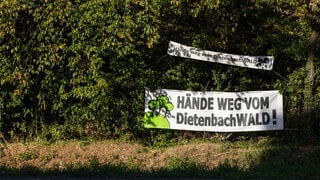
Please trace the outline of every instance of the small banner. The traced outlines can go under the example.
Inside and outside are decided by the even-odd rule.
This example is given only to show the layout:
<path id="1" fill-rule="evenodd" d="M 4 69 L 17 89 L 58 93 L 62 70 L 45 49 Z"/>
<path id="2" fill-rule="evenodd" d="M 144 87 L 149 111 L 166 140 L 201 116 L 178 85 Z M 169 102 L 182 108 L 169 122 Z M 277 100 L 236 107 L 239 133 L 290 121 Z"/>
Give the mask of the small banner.
<path id="1" fill-rule="evenodd" d="M 230 92 L 201 92 L 163 89 L 159 89 L 151 92 L 148 88 L 145 91 L 145 103 L 144 126 L 147 128 L 159 128 L 185 130 L 200 131 L 229 132 L 257 131 L 281 130 L 284 128 L 283 117 L 283 103 L 282 96 L 277 90 L 267 91 Z"/>
<path id="2" fill-rule="evenodd" d="M 273 66 L 274 57 L 272 56 L 253 56 L 239 55 L 229 54 L 211 51 L 205 50 L 198 48 L 191 47 L 177 43 L 177 42 L 170 41 L 169 44 L 168 51 L 167 49 L 167 54 L 174 56 L 193 59 L 218 63 L 229 65 L 237 66 L 256 69 L 267 70 L 272 70 Z"/>

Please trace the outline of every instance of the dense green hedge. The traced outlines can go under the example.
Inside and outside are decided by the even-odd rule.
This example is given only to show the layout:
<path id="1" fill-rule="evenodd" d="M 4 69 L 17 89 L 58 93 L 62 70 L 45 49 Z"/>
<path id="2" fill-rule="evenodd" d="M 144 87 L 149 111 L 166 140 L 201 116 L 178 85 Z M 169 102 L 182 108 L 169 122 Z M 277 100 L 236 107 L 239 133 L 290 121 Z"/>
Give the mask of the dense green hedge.
<path id="1" fill-rule="evenodd" d="M 169 0 L 163 1 L 133 0 L 94 0 L 90 1 L 76 0 L 41 0 L 37 1 L 23 0 L 1 0 L 0 5 L 0 98 L 1 112 L 0 130 L 6 137 L 31 138 L 37 137 L 42 139 L 51 140 L 88 137 L 105 138 L 124 136 L 131 138 L 149 138 L 153 133 L 166 135 L 167 131 L 152 131 L 144 129 L 142 123 L 145 87 L 153 88 L 170 88 L 177 89 L 233 91 L 278 89 L 285 94 L 286 102 L 286 125 L 290 128 L 309 128 L 308 123 L 299 117 L 303 114 L 305 79 L 308 71 L 305 67 L 308 38 L 311 31 L 310 20 L 302 17 L 290 16 L 283 16 L 284 10 L 295 10 L 297 5 L 304 12 L 300 2 L 276 3 L 261 1 L 233 1 L 229 0 L 217 1 L 213 0 L 200 2 Z M 274 72 L 253 70 L 166 56 L 167 45 L 170 40 L 202 48 L 229 53 L 256 55 L 272 55 L 276 57 L 274 70 L 289 80 L 285 80 Z M 318 92 L 318 82 L 313 85 Z M 319 102 L 319 92 L 314 101 Z"/>

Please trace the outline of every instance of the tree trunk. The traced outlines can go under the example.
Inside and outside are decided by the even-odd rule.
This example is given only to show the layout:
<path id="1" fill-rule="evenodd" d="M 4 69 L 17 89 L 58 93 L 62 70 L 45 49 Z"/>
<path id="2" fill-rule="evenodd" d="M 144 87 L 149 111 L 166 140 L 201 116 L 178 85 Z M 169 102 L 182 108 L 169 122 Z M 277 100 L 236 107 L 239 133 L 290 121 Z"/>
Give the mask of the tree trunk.
<path id="1" fill-rule="evenodd" d="M 305 112 L 308 113 L 308 116 L 311 123 L 314 134 L 319 135 L 319 121 L 316 115 L 316 105 L 315 100 L 316 86 L 315 88 L 316 72 L 315 58 L 316 50 L 316 44 L 317 40 L 319 37 L 319 30 L 314 28 L 311 35 L 309 39 L 308 53 L 308 57 L 306 66 L 309 71 L 309 73 L 307 77 L 306 76 L 305 87 L 305 96 L 304 103 Z"/>

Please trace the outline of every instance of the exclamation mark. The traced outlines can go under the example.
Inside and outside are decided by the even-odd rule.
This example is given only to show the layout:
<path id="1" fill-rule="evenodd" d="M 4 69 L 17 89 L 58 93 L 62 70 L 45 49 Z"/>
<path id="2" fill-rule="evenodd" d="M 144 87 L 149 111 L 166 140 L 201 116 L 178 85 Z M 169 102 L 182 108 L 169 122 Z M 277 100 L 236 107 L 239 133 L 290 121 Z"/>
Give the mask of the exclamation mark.
<path id="1" fill-rule="evenodd" d="M 275 109 L 273 110 L 272 111 L 273 125 L 276 125 L 277 124 L 276 117 L 276 110 Z"/>

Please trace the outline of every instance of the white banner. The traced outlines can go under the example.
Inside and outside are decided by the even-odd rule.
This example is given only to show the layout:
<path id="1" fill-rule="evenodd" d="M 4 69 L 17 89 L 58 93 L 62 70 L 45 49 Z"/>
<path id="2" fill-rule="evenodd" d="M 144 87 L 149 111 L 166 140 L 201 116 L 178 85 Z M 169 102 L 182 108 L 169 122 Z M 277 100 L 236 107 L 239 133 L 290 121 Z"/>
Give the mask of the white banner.
<path id="1" fill-rule="evenodd" d="M 147 128 L 160 128 L 186 130 L 199 131 L 231 132 L 252 131 L 282 130 L 284 128 L 283 115 L 283 103 L 282 96 L 277 90 L 267 91 L 230 92 L 201 92 L 187 91 L 163 89 L 159 89 L 152 92 L 146 88 L 145 95 L 145 105 L 144 126 Z"/>
<path id="2" fill-rule="evenodd" d="M 205 50 L 198 48 L 191 47 L 177 43 L 177 42 L 170 41 L 167 53 L 172 56 L 176 56 L 180 57 L 193 59 L 218 63 L 229 65 L 244 67 L 265 70 L 272 70 L 273 66 L 274 57 L 272 56 L 255 56 L 239 55 L 229 54 L 211 51 Z"/>

